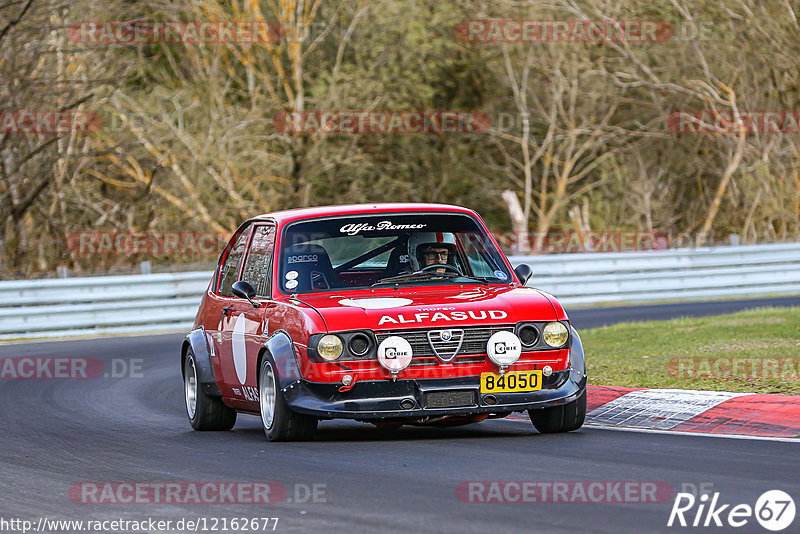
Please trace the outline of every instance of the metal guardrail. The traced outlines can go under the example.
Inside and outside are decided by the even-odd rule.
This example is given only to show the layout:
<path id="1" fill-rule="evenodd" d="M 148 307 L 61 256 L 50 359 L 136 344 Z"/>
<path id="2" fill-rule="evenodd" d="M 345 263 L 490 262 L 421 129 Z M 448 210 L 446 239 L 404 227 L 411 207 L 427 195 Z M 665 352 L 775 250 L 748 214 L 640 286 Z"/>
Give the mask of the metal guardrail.
<path id="1" fill-rule="evenodd" d="M 686 249 L 646 252 L 597 253 L 517 257 L 510 258 L 513 264 L 527 263 L 533 266 L 534 274 L 529 284 L 556 295 L 563 304 L 570 306 L 603 303 L 620 303 L 667 300 L 690 300 L 735 297 L 753 297 L 777 294 L 800 294 L 800 242 L 775 244 Z"/>
<path id="2" fill-rule="evenodd" d="M 121 332 L 158 331 L 191 328 L 203 292 L 207 289 L 212 273 L 203 271 L 175 273 L 0 282 L 0 339 L 27 337 L 48 337 Z"/>
<path id="3" fill-rule="evenodd" d="M 529 285 L 556 295 L 565 306 L 655 301 L 711 299 L 800 293 L 800 243 L 667 250 L 663 251 L 522 256 L 510 257 L 512 264 L 529 263 L 535 271 Z M 208 285 L 211 272 L 196 272 L 0 282 L 0 339 L 190 329 L 201 297 Z"/>

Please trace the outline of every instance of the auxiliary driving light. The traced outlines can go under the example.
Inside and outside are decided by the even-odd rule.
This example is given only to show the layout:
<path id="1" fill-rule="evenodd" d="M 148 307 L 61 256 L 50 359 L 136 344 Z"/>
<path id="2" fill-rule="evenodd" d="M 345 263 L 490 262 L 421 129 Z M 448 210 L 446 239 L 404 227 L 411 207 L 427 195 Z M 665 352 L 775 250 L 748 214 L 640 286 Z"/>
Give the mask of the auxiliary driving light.
<path id="1" fill-rule="evenodd" d="M 548 345 L 555 348 L 558 348 L 562 346 L 567 342 L 569 334 L 567 327 L 562 322 L 551 322 L 546 325 L 543 331 L 543 338 Z"/>
<path id="2" fill-rule="evenodd" d="M 344 375 L 342 378 L 342 384 L 345 386 L 350 386 L 353 382 L 353 377 L 350 375 Z"/>
<path id="3" fill-rule="evenodd" d="M 397 373 L 403 370 L 410 364 L 412 357 L 412 348 L 409 342 L 404 338 L 397 336 L 389 336 L 380 343 L 377 351 L 377 355 L 379 363 L 392 374 L 392 379 L 396 378 Z"/>
<path id="4" fill-rule="evenodd" d="M 322 358 L 328 361 L 333 361 L 340 357 L 343 351 L 343 344 L 340 338 L 335 335 L 329 334 L 324 336 L 320 339 L 317 347 L 317 351 Z"/>
<path id="5" fill-rule="evenodd" d="M 548 377 L 552 375 L 553 371 L 552 367 L 549 365 L 545 365 L 542 370 L 542 372 L 543 376 Z"/>
<path id="6" fill-rule="evenodd" d="M 521 341 L 514 333 L 507 331 L 498 331 L 491 336 L 487 343 L 487 354 L 490 360 L 497 365 L 503 370 L 508 366 L 516 362 L 519 358 L 521 354 Z"/>

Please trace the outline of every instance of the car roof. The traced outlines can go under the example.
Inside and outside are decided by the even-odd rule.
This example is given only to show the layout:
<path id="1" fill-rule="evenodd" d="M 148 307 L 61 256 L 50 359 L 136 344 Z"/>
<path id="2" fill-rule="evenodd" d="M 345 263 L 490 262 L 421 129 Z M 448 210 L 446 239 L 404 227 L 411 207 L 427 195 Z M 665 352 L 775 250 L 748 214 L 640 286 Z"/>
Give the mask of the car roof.
<path id="1" fill-rule="evenodd" d="M 416 212 L 421 211 L 463 213 L 477 215 L 473 210 L 455 205 L 428 203 L 366 203 L 358 204 L 323 206 L 292 209 L 267 213 L 255 217 L 251 220 L 266 219 L 271 219 L 280 224 L 302 219 L 343 215 L 348 215 L 365 213 L 372 214 L 376 212 Z"/>

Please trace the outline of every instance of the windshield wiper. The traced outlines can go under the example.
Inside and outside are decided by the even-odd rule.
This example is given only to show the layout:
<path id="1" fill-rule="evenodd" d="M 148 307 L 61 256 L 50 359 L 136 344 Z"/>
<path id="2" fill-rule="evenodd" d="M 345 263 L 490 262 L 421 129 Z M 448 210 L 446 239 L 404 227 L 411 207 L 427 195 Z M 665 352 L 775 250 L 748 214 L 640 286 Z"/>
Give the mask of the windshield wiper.
<path id="1" fill-rule="evenodd" d="M 490 281 L 487 277 L 482 277 L 467 275 L 456 275 L 456 277 L 460 277 L 469 279 L 481 282 L 487 285 L 491 282 Z"/>
<path id="2" fill-rule="evenodd" d="M 439 273 L 440 277 L 443 273 L 445 278 L 465 278 L 481 282 L 487 285 L 489 284 L 488 278 L 461 274 L 457 274 L 453 272 Z"/>
<path id="3" fill-rule="evenodd" d="M 376 283 L 372 284 L 372 288 L 377 285 L 408 281 L 423 280 L 434 277 L 439 277 L 437 276 L 443 273 L 423 272 L 417 272 L 413 273 L 407 273 L 378 280 Z"/>
<path id="4" fill-rule="evenodd" d="M 460 274 L 453 272 L 448 272 L 440 273 L 432 271 L 428 271 L 424 272 L 416 272 L 403 274 L 396 276 L 384 278 L 379 280 L 370 287 L 373 287 L 378 285 L 411 281 L 417 281 L 438 278 L 444 278 L 448 279 L 457 278 L 465 278 L 478 281 L 488 285 L 489 281 L 487 278 Z"/>

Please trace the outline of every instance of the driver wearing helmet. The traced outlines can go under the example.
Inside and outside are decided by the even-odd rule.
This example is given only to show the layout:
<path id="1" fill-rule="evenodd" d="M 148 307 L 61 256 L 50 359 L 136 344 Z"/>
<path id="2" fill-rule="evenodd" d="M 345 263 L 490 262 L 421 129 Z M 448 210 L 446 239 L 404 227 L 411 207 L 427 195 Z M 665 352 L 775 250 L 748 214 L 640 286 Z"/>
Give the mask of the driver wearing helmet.
<path id="1" fill-rule="evenodd" d="M 455 244 L 455 237 L 452 233 L 432 232 L 423 232 L 412 235 L 409 239 L 408 244 L 409 259 L 414 273 L 427 267 L 434 265 L 453 265 L 451 258 L 454 258 Z M 443 266 L 429 270 L 439 273 L 444 273 L 446 270 Z"/>

